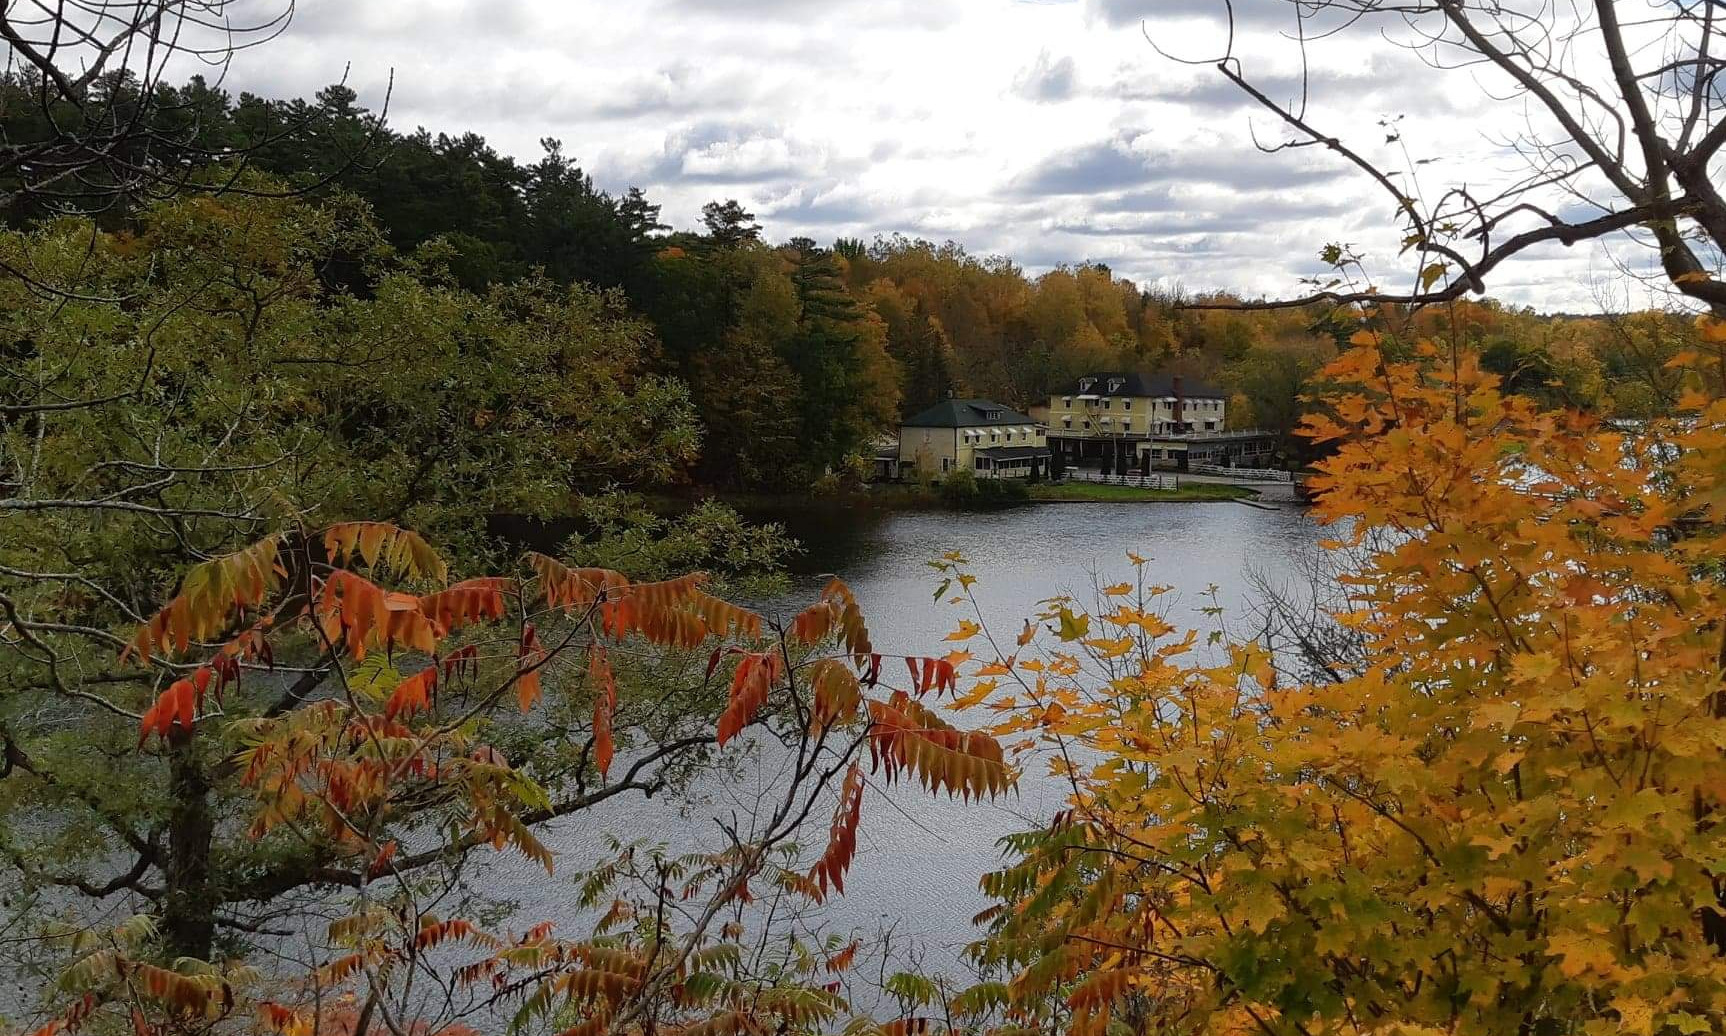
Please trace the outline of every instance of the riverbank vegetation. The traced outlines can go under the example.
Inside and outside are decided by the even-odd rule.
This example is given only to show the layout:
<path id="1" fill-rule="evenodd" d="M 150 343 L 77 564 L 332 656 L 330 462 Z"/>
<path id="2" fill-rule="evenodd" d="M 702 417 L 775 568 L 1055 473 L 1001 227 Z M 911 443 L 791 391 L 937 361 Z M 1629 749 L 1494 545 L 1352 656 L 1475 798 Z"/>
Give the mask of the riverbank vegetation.
<path id="1" fill-rule="evenodd" d="M 1557 183 L 1593 168 L 1611 196 L 1582 224 L 1535 207 L 1536 229 L 1494 238 L 1533 203 L 1449 193 L 1431 209 L 1286 109 L 1289 131 L 1375 173 L 1406 221 L 1419 291 L 1392 297 L 1358 280 L 1360 257 L 1327 249 L 1339 277 L 1296 305 L 1146 291 L 1091 263 L 1029 276 L 1009 261 L 907 239 L 770 242 L 736 201 L 714 201 L 699 231 L 669 231 L 644 193 L 606 194 L 554 141 L 532 166 L 496 154 L 479 138 L 394 133 L 339 87 L 310 102 L 240 98 L 107 67 L 174 44 L 184 5 L 144 3 L 91 68 L 61 67 L 60 17 L 0 15 L 21 71 L 0 86 L 0 881 L 1 955 L 25 996 L 4 1008 L 34 1034 L 459 1036 L 477 1030 L 632 1036 L 1156 1034 L 1688 1034 L 1726 1027 L 1726 691 L 1726 288 L 1705 259 L 1726 249 L 1726 215 L 1709 164 L 1726 139 L 1713 17 L 1671 8 L 1676 64 L 1638 74 L 1608 2 L 1596 5 L 1602 60 L 1644 164 L 1573 117 Z M 1304 443 L 1332 564 L 1298 597 L 1271 597 L 1244 623 L 1205 605 L 1206 629 L 1186 629 L 1149 563 L 1133 555 L 1087 599 L 1052 596 L 1000 629 L 980 610 L 962 550 L 932 560 L 932 589 L 957 612 L 919 648 L 884 652 L 842 577 L 779 616 L 733 604 L 773 586 L 790 543 L 713 501 L 667 517 L 646 494 L 700 486 L 860 497 L 865 447 L 901 414 L 956 390 L 1026 406 L 1083 370 L 1144 365 L 1218 379 L 1236 396 L 1230 414 Z M 1064 808 L 1009 836 L 965 958 L 934 962 L 822 930 L 818 908 L 844 893 L 892 783 L 972 804 L 1007 796 L 1035 772 L 1062 784 Z M 1462 299 L 1517 250 L 1630 228 L 1646 233 L 1666 286 L 1698 310 L 1569 318 Z M 1062 499 L 1157 499 L 1130 487 L 981 481 L 962 471 L 934 486 L 886 489 L 964 507 Z M 602 807 L 730 779 L 720 815 L 645 841 Z M 1410 8 L 1562 114 L 1544 65 L 1506 55 L 1463 0 Z M 501 852 L 572 881 L 574 925 L 521 915 L 486 878 Z M 561 542 L 523 553 L 501 526 L 567 527 Z M 567 817 L 605 835 L 563 844 L 544 832 Z M 1243 490 L 1188 484 L 1177 493 L 1226 499 Z"/>

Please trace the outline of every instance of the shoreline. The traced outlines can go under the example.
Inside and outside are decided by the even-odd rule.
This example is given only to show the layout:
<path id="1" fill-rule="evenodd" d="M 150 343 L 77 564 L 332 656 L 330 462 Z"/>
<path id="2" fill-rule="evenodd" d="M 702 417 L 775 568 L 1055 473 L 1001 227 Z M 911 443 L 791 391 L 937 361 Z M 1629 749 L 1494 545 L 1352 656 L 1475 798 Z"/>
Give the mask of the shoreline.
<path id="1" fill-rule="evenodd" d="M 864 509 L 886 511 L 996 511 L 1042 504 L 1085 503 L 1223 503 L 1258 500 L 1259 492 L 1251 487 L 1212 483 L 1196 483 L 1170 491 L 1094 483 L 1070 483 L 1059 485 L 1042 483 L 1027 485 L 1028 495 L 1025 499 L 985 501 L 979 500 L 957 505 L 943 498 L 938 487 L 921 487 L 905 484 L 887 484 L 878 488 L 822 496 L 808 493 L 762 493 L 732 492 L 694 488 L 681 492 L 662 494 L 662 499 L 684 503 L 710 499 L 735 507 L 741 511 L 787 509 Z"/>

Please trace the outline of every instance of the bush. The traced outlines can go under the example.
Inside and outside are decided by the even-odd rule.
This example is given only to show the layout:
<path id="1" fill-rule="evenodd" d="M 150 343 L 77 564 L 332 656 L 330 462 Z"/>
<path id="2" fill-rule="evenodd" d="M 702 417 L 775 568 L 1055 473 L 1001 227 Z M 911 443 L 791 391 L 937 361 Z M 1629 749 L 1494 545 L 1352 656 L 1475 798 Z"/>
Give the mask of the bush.
<path id="1" fill-rule="evenodd" d="M 980 492 L 978 481 L 969 469 L 959 468 L 948 473 L 940 482 L 939 489 L 942 500 L 951 506 L 965 506 L 977 501 Z"/>
<path id="2" fill-rule="evenodd" d="M 979 501 L 986 504 L 1000 505 L 1027 502 L 1030 498 L 1029 488 L 1024 479 L 1009 478 L 1005 479 L 986 479 L 978 482 Z"/>
<path id="3" fill-rule="evenodd" d="M 942 501 L 952 507 L 1000 506 L 1026 502 L 1030 499 L 1029 488 L 1022 479 L 977 478 L 969 469 L 958 469 L 948 474 L 940 483 L 939 490 Z"/>

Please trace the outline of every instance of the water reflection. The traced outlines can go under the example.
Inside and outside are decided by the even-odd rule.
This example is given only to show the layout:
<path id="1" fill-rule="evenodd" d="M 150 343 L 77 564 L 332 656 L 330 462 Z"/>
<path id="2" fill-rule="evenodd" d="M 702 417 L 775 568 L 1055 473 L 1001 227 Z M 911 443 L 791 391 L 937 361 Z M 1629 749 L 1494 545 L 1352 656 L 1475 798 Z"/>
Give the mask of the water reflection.
<path id="1" fill-rule="evenodd" d="M 850 583 L 868 617 L 875 645 L 884 653 L 939 653 L 941 639 L 962 613 L 932 596 L 939 579 L 925 562 L 951 549 L 969 557 L 985 619 L 1005 634 L 1015 633 L 1040 600 L 1062 592 L 1087 597 L 1090 587 L 1120 580 L 1129 573 L 1128 550 L 1152 559 L 1152 579 L 1173 586 L 1170 621 L 1208 628 L 1216 621 L 1200 614 L 1211 586 L 1227 617 L 1245 618 L 1249 565 L 1275 578 L 1293 578 L 1321 537 L 1318 525 L 1301 509 L 1261 510 L 1230 503 L 1045 504 L 991 513 L 887 513 L 862 509 L 820 508 L 752 515 L 781 521 L 808 549 L 796 562 L 793 591 L 764 610 L 787 618 L 810 601 L 831 572 Z M 887 926 L 927 944 L 929 964 L 949 959 L 976 935 L 969 919 L 985 906 L 976 877 L 999 862 L 996 840 L 1004 833 L 1044 824 L 1062 802 L 1063 790 L 1043 773 L 1028 773 L 1017 797 L 981 805 L 931 798 L 915 788 L 868 792 L 858 854 L 844 897 L 827 907 L 826 923 L 837 930 L 867 932 Z M 508 856 L 486 859 L 490 890 L 520 900 L 523 917 L 576 922 L 571 884 L 582 861 L 595 858 L 603 830 L 685 846 L 713 838 L 712 818 L 747 810 L 769 793 L 779 775 L 773 753 L 761 753 L 732 777 L 700 788 L 685 802 L 634 800 L 552 826 L 544 840 L 567 861 L 555 882 Z M 824 838 L 824 820 L 809 837 Z"/>

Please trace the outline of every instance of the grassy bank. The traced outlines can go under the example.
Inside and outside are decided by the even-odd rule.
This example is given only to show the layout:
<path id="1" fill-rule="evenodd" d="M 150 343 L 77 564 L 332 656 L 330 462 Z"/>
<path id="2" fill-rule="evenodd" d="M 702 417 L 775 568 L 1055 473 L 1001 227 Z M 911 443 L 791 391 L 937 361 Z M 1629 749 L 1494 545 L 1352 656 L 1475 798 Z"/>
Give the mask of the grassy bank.
<path id="1" fill-rule="evenodd" d="M 822 497 L 805 493 L 764 493 L 695 491 L 689 494 L 667 494 L 655 496 L 656 505 L 669 513 L 687 508 L 697 499 L 714 498 L 745 511 L 818 510 L 825 508 L 891 511 L 904 510 L 991 510 L 1034 503 L 1083 502 L 1224 502 L 1239 499 L 1253 500 L 1257 495 L 1247 487 L 1206 483 L 1190 483 L 1176 490 L 1149 490 L 1135 487 L 1070 481 L 1063 484 L 1038 483 L 1024 485 L 1027 495 L 1016 499 L 995 500 L 977 499 L 957 503 L 943 495 L 940 485 L 928 486 L 911 483 L 876 483 L 864 491 Z"/>
<path id="2" fill-rule="evenodd" d="M 1207 483 L 1191 483 L 1174 490 L 1152 490 L 1135 487 L 1082 482 L 1072 482 L 1058 485 L 1040 484 L 1029 487 L 1031 500 L 1041 502 L 1062 502 L 1225 501 L 1256 496 L 1253 491 L 1245 487 Z"/>
<path id="3" fill-rule="evenodd" d="M 1027 498 L 1007 501 L 974 501 L 964 505 L 957 505 L 957 509 L 985 509 L 1045 502 L 1213 502 L 1255 498 L 1256 493 L 1245 487 L 1193 482 L 1176 490 L 1149 490 L 1135 487 L 1079 482 L 1056 485 L 1044 483 L 1026 485 Z M 757 509 L 838 507 L 888 510 L 924 510 L 956 507 L 941 494 L 940 487 L 911 484 L 875 484 L 866 491 L 825 497 L 802 494 L 761 494 L 731 493 L 717 494 L 719 499 L 745 510 Z"/>

